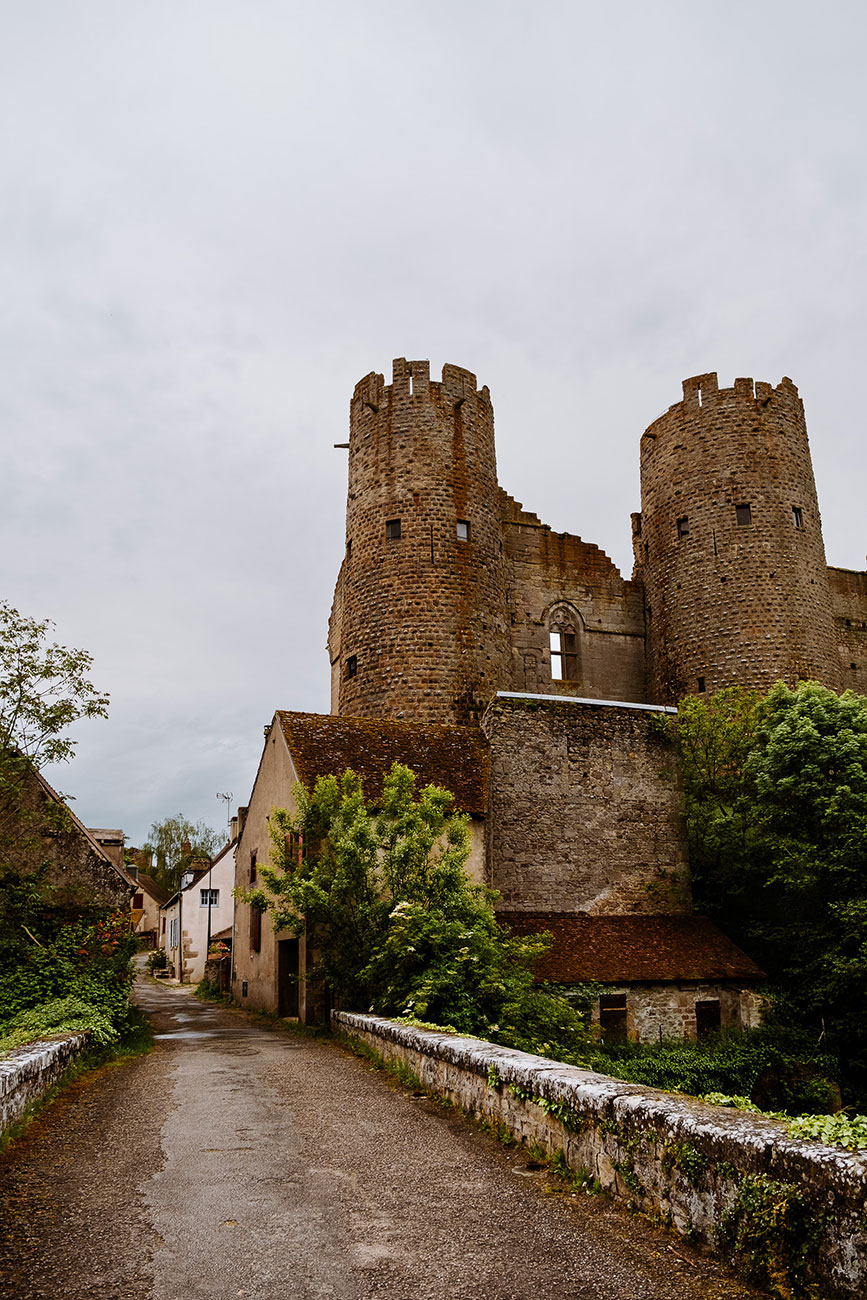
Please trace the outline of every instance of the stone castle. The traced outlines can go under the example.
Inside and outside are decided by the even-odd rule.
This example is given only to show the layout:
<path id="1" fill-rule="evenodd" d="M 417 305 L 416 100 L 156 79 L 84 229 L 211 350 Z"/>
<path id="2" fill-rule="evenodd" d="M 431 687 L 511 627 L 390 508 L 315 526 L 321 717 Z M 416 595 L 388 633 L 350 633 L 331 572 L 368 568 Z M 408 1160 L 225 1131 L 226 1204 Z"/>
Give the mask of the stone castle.
<path id="1" fill-rule="evenodd" d="M 440 383 L 430 381 L 428 362 L 398 359 L 390 386 L 375 372 L 358 383 L 351 402 L 346 550 L 335 593 L 327 644 L 332 668 L 332 713 L 462 723 L 477 720 L 497 690 L 660 704 L 738 683 L 767 689 L 774 681 L 815 678 L 836 689 L 851 687 L 867 694 L 867 573 L 827 567 L 802 401 L 787 377 L 775 387 L 744 378 L 721 390 L 713 373 L 683 381 L 683 398 L 652 424 L 641 438 L 641 511 L 632 516 L 635 569 L 628 581 L 600 549 L 569 533 L 555 533 L 497 485 L 492 401 L 471 372 L 446 364 Z"/>
<path id="2" fill-rule="evenodd" d="M 867 574 L 827 567 L 802 405 L 790 379 L 775 387 L 743 379 L 720 391 L 714 374 L 687 380 L 682 400 L 653 423 L 641 439 L 641 512 L 632 516 L 635 570 L 627 581 L 601 550 L 573 535 L 555 533 L 497 486 L 492 401 L 470 372 L 446 365 L 440 382 L 431 382 L 428 362 L 397 360 L 390 385 L 373 373 L 357 384 L 351 404 L 345 549 L 327 636 L 333 677 L 331 715 L 275 712 L 248 807 L 240 811 L 236 884 L 248 889 L 269 849 L 268 815 L 275 806 L 294 807 L 296 785 L 353 767 L 374 804 L 394 760 L 452 791 L 469 820 L 472 848 L 466 871 L 497 890 L 499 918 L 517 932 L 551 931 L 555 942 L 536 973 L 560 984 L 595 982 L 603 988 L 592 1010 L 605 1036 L 652 1039 L 757 1023 L 761 970 L 707 920 L 693 914 L 677 754 L 660 719 L 685 694 L 810 677 L 867 692 Z M 313 1019 L 326 1013 L 327 993 L 316 988 L 305 940 L 278 932 L 253 907 L 237 903 L 232 989 L 243 1004 Z"/>

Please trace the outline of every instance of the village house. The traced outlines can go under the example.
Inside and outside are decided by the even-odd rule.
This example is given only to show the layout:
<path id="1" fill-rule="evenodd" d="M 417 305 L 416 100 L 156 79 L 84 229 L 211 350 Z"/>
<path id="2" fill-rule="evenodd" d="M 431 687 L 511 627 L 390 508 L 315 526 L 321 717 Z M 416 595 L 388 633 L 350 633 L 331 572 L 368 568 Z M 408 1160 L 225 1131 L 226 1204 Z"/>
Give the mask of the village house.
<path id="1" fill-rule="evenodd" d="M 271 844 L 268 820 L 274 808 L 296 809 L 295 788 L 299 782 L 311 791 L 317 778 L 351 769 L 361 777 L 365 798 L 375 804 L 382 791 L 383 779 L 395 761 L 405 763 L 417 774 L 419 788 L 432 784 L 446 787 L 455 795 L 458 810 L 468 814 L 471 846 L 466 872 L 479 883 L 487 879 L 485 833 L 488 792 L 488 753 L 480 730 L 445 724 L 414 724 L 403 721 L 359 719 L 278 711 L 267 729 L 262 756 L 248 807 L 240 810 L 240 830 L 236 860 L 236 882 L 238 893 L 257 886 L 262 863 L 267 863 Z M 233 996 L 243 1005 L 309 1021 L 322 1018 L 326 991 L 307 978 L 308 956 L 304 937 L 274 931 L 270 916 L 240 899 L 236 903 L 232 985 Z"/>
<path id="2" fill-rule="evenodd" d="M 233 838 L 212 861 L 193 858 L 181 879 L 181 887 L 166 902 L 160 911 L 160 945 L 166 952 L 168 966 L 174 978 L 184 983 L 198 983 L 204 978 L 208 949 L 217 934 L 232 926 L 234 909 L 232 893 L 235 882 L 235 854 L 237 843 Z"/>
<path id="3" fill-rule="evenodd" d="M 17 775 L 13 814 L 6 813 L 3 829 L 5 853 L 9 865 L 24 873 L 43 869 L 42 889 L 46 905 L 74 915 L 105 907 L 128 910 L 133 883 L 116 851 L 117 836 L 123 841 L 123 832 L 111 832 L 112 842 L 105 848 L 95 836 L 103 833 L 88 830 L 43 775 L 23 760 Z"/>
<path id="4" fill-rule="evenodd" d="M 134 891 L 131 901 L 132 924 L 134 932 L 146 947 L 153 948 L 160 946 L 159 940 L 160 928 L 160 914 L 169 897 L 168 891 L 147 873 L 139 868 L 134 860 L 126 867 L 134 882 Z"/>

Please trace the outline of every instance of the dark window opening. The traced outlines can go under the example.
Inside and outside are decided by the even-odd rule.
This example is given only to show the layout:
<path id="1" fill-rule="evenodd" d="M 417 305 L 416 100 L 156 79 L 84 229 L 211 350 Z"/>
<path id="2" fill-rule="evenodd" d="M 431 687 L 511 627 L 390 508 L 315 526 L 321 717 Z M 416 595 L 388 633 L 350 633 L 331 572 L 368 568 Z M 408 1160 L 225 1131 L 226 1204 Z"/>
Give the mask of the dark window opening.
<path id="1" fill-rule="evenodd" d="M 704 693 L 706 689 L 705 677 L 699 675 L 698 680 L 698 686 L 697 688 L 699 693 Z"/>
<path id="2" fill-rule="evenodd" d="M 242 997 L 246 998 L 248 995 L 248 981 L 244 980 L 242 983 Z"/>
<path id="3" fill-rule="evenodd" d="M 351 678 L 357 675 L 358 667 L 358 663 L 357 656 L 353 655 L 348 657 L 347 662 L 347 677 Z"/>
<path id="4" fill-rule="evenodd" d="M 721 1027 L 721 1007 L 718 999 L 697 1001 L 695 1005 L 696 1025 L 697 1036 L 700 1038 L 719 1031 Z"/>
<path id="5" fill-rule="evenodd" d="M 303 859 L 303 832 L 291 832 L 285 835 L 285 843 L 287 858 L 287 862 L 300 864 Z"/>
<path id="6" fill-rule="evenodd" d="M 736 517 L 736 522 L 738 526 L 745 526 L 751 524 L 751 506 L 748 502 L 735 505 Z"/>
<path id="7" fill-rule="evenodd" d="M 470 525 L 469 521 L 463 520 L 457 520 L 456 525 L 456 535 L 458 540 L 468 541 L 470 536 Z"/>
<path id="8" fill-rule="evenodd" d="M 855 670 L 857 666 L 855 662 L 850 662 L 850 668 L 851 670 Z"/>
<path id="9" fill-rule="evenodd" d="M 250 947 L 252 952 L 259 953 L 261 949 L 262 915 L 262 911 L 258 906 L 252 905 L 250 915 Z"/>
<path id="10" fill-rule="evenodd" d="M 689 535 L 689 521 L 687 516 L 684 516 L 677 519 L 677 535 L 679 539 Z"/>
<path id="11" fill-rule="evenodd" d="M 627 1038 L 627 1015 L 626 994 L 600 995 L 600 1028 L 602 1036 L 604 1042 L 624 1042 Z"/>
<path id="12" fill-rule="evenodd" d="M 579 677 L 578 660 L 578 647 L 576 634 L 572 631 L 550 632 L 551 674 L 554 681 L 575 680 Z"/>
<path id="13" fill-rule="evenodd" d="M 793 505 L 792 508 L 793 524 L 796 529 L 803 529 L 804 526 L 803 521 L 803 512 L 801 508 Z"/>
<path id="14" fill-rule="evenodd" d="M 137 910 L 139 909 L 143 909 L 144 905 L 143 893 L 138 892 L 133 895 L 132 903 L 132 907 Z"/>
<path id="15" fill-rule="evenodd" d="M 352 539 L 350 538 L 346 540 L 346 554 L 347 558 L 351 556 L 352 543 Z"/>
<path id="16" fill-rule="evenodd" d="M 395 519 L 386 521 L 386 540 L 399 540 L 401 537 L 401 519 Z"/>
<path id="17" fill-rule="evenodd" d="M 250 858 L 249 877 L 250 883 L 255 883 L 257 876 L 257 851 L 251 851 Z"/>
<path id="18" fill-rule="evenodd" d="M 162 916 L 161 931 L 164 935 L 166 931 L 166 918 Z"/>

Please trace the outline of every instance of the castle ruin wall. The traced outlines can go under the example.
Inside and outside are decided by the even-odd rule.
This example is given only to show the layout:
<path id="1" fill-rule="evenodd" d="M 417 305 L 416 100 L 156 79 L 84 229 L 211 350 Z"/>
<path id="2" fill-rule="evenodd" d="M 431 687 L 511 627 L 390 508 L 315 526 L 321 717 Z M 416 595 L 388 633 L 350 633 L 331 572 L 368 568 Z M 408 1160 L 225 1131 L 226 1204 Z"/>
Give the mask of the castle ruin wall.
<path id="1" fill-rule="evenodd" d="M 689 914 L 691 903 L 679 773 L 675 752 L 660 725 L 660 712 L 646 708 L 572 701 L 551 696 L 535 699 L 499 693 L 481 722 L 491 747 L 491 806 L 488 821 L 490 882 L 501 894 L 500 906 L 507 911 L 585 912 L 603 914 Z"/>

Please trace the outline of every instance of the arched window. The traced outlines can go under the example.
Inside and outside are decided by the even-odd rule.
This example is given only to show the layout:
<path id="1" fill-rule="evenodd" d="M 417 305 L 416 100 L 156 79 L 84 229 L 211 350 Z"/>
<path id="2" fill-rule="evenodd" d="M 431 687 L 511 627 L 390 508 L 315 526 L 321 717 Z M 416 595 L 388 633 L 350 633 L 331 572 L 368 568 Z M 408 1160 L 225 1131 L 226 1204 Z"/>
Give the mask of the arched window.
<path id="1" fill-rule="evenodd" d="M 552 681 L 573 681 L 580 679 L 580 653 L 578 631 L 581 619 L 570 609 L 566 607 L 553 610 L 549 617 L 549 640 Z"/>

